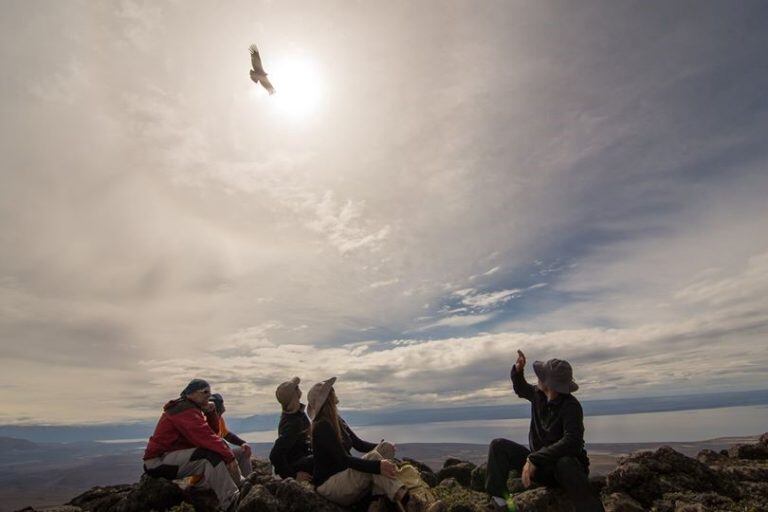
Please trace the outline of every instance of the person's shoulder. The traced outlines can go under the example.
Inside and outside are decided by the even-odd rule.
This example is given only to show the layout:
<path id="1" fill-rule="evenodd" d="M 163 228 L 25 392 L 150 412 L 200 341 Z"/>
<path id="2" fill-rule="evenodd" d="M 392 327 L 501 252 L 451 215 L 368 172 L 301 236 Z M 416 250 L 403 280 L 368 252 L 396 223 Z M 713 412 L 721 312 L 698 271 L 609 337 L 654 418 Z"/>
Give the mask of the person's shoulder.
<path id="1" fill-rule="evenodd" d="M 577 397 L 572 394 L 564 394 L 563 397 L 563 405 L 568 407 L 572 409 L 577 409 L 581 410 L 582 408 L 581 404 Z"/>
<path id="2" fill-rule="evenodd" d="M 163 411 L 170 416 L 174 416 L 190 411 L 194 412 L 199 410 L 191 401 L 182 399 L 177 399 L 167 403 Z"/>

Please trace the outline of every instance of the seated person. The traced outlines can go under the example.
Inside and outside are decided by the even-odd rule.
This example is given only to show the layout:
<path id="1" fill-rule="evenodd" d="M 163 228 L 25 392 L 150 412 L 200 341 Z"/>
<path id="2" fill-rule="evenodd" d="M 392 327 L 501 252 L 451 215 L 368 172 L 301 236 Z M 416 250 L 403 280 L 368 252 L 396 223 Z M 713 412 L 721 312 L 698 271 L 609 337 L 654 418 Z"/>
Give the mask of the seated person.
<path id="1" fill-rule="evenodd" d="M 301 481 L 311 481 L 313 469 L 312 451 L 309 432 L 310 428 L 310 422 L 305 412 L 305 406 L 300 401 L 302 393 L 299 387 L 300 377 L 295 377 L 289 381 L 281 383 L 276 390 L 276 397 L 282 408 L 282 411 L 278 427 L 278 437 L 270 453 L 269 457 L 277 475 L 283 478 L 294 478 Z"/>
<path id="2" fill-rule="evenodd" d="M 252 451 L 249 445 L 242 439 L 234 433 L 228 430 L 226 423 L 223 416 L 226 409 L 222 395 L 218 393 L 213 393 L 210 398 L 210 402 L 214 404 L 216 414 L 218 417 L 218 427 L 216 431 L 218 435 L 231 444 L 237 447 L 232 449 L 239 466 L 240 470 L 243 475 L 249 475 L 252 471 L 252 465 L 251 461 Z"/>
<path id="3" fill-rule="evenodd" d="M 497 510 L 506 512 L 508 495 L 507 482 L 509 471 L 513 469 L 520 472 L 525 486 L 529 487 L 535 482 L 547 485 L 558 485 L 564 489 L 579 512 L 605 512 L 602 503 L 592 490 L 588 480 L 589 462 L 584 446 L 584 434 L 583 413 L 580 402 L 571 394 L 579 388 L 573 380 L 572 368 L 567 361 L 552 359 L 545 363 L 537 361 L 532 365 L 539 381 L 536 387 L 526 382 L 523 372 L 526 362 L 524 354 L 518 350 L 518 358 L 511 370 L 513 389 L 518 396 L 531 402 L 531 422 L 529 436 L 530 449 L 507 439 L 496 439 L 491 442 L 488 455 L 486 490 Z"/>
<path id="4" fill-rule="evenodd" d="M 206 381 L 201 379 L 193 379 L 182 391 L 179 398 L 166 403 L 163 412 L 149 441 L 143 456 L 145 472 L 150 476 L 171 479 L 178 479 L 202 473 L 205 482 L 217 496 L 220 510 L 229 512 L 236 509 L 241 489 L 245 495 L 247 490 L 246 480 L 242 477 L 233 453 L 224 440 L 215 433 L 211 426 L 212 419 L 204 414 L 203 409 L 209 403 L 210 387 Z"/>
<path id="5" fill-rule="evenodd" d="M 433 496 L 412 495 L 401 481 L 397 479 L 398 469 L 389 458 L 394 456 L 394 445 L 383 442 L 378 445 L 360 440 L 339 416 L 337 408 L 338 400 L 333 389 L 335 377 L 314 385 L 308 393 L 308 413 L 312 421 L 311 435 L 314 459 L 313 482 L 318 493 L 334 503 L 344 506 L 350 506 L 362 500 L 367 494 L 384 495 L 396 504 L 400 510 L 435 512 L 444 508 L 442 502 L 436 502 Z M 357 450 L 371 448 L 361 459 L 350 455 L 350 446 Z"/>

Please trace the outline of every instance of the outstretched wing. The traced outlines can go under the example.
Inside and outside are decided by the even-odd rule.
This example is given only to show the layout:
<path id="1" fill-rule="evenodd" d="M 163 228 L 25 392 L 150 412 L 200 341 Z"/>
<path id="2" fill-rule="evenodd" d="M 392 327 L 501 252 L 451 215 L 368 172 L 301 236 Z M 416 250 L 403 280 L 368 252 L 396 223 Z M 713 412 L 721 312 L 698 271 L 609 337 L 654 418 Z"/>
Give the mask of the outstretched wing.
<path id="1" fill-rule="evenodd" d="M 249 48 L 251 56 L 251 61 L 254 72 L 255 70 L 259 74 L 265 74 L 263 69 L 261 60 L 258 49 L 254 43 Z"/>
<path id="2" fill-rule="evenodd" d="M 261 77 L 260 76 L 259 81 L 261 84 L 268 92 L 271 95 L 275 93 L 275 89 L 274 88 L 269 80 L 266 75 L 265 75 Z"/>

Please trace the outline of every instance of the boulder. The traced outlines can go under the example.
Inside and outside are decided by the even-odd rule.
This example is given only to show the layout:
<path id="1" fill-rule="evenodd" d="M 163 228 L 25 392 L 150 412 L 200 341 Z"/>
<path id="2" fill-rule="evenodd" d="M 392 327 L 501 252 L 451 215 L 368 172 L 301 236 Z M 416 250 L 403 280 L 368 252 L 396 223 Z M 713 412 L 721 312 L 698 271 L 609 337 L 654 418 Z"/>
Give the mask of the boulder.
<path id="1" fill-rule="evenodd" d="M 738 444 L 731 447 L 728 451 L 730 457 L 735 459 L 756 460 L 768 460 L 768 446 L 760 444 Z"/>
<path id="2" fill-rule="evenodd" d="M 444 461 L 443 468 L 446 468 L 450 466 L 464 462 L 464 461 L 455 457 L 449 457 Z"/>
<path id="3" fill-rule="evenodd" d="M 482 492 L 485 490 L 485 484 L 487 473 L 487 463 L 484 463 L 474 468 L 471 473 L 470 484 L 470 488 L 475 491 Z"/>
<path id="4" fill-rule="evenodd" d="M 422 480 L 430 487 L 435 487 L 439 482 L 436 474 L 428 471 L 421 471 L 420 474 Z"/>
<path id="5" fill-rule="evenodd" d="M 461 485 L 465 487 L 470 487 L 471 483 L 472 473 L 476 466 L 470 462 L 458 462 L 445 466 L 440 470 L 438 471 L 437 476 L 438 481 L 441 481 L 447 478 L 453 478 Z"/>
<path id="6" fill-rule="evenodd" d="M 665 494 L 683 492 L 705 493 L 712 492 L 731 498 L 738 498 L 740 494 L 736 479 L 732 476 L 714 470 L 702 463 L 677 452 L 671 448 L 664 446 L 653 452 L 649 451 L 638 452 L 620 459 L 617 468 L 607 476 L 604 493 L 609 495 L 615 492 L 625 493 L 644 506 L 649 508 Z"/>
<path id="7" fill-rule="evenodd" d="M 624 493 L 617 492 L 609 495 L 603 498 L 604 506 L 606 512 L 645 512 L 646 509 L 639 503 L 630 496 Z"/>
<path id="8" fill-rule="evenodd" d="M 77 496 L 66 504 L 78 507 L 85 511 L 94 512 L 106 512 L 110 511 L 114 505 L 121 501 L 131 492 L 140 485 L 117 485 L 111 486 L 95 487 Z M 180 499 L 170 504 L 169 507 L 180 502 Z M 146 484 L 145 479 L 148 477 L 144 476 L 140 481 Z M 177 486 L 174 487 L 181 493 Z M 169 483 L 167 480 L 163 482 Z"/>
<path id="9" fill-rule="evenodd" d="M 434 473 L 433 469 L 429 466 L 421 462 L 411 458 L 406 457 L 401 460 L 405 463 L 411 464 L 421 472 L 425 472 Z"/>
<path id="10" fill-rule="evenodd" d="M 278 512 L 302 512 L 306 511 L 329 512 L 344 512 L 343 508 L 327 500 L 317 493 L 309 483 L 303 482 L 299 482 L 293 479 L 289 479 L 281 480 L 276 478 L 262 486 L 274 497 L 274 499 L 279 503 Z"/>
<path id="11" fill-rule="evenodd" d="M 280 504 L 276 498 L 262 485 L 254 485 L 250 491 L 241 501 L 236 512 L 279 512 L 280 508 Z"/>
<path id="12" fill-rule="evenodd" d="M 513 500 L 519 512 L 576 512 L 570 501 L 560 489 L 552 489 L 545 487 L 541 487 L 528 490 L 514 496 Z"/>

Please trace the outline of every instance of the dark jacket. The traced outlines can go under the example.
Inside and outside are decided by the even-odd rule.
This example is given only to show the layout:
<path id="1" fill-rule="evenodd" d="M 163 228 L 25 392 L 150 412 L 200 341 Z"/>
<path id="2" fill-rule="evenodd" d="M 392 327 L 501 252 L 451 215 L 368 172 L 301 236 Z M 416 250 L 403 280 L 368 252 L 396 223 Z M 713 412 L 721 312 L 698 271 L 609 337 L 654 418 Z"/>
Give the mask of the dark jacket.
<path id="1" fill-rule="evenodd" d="M 369 452 L 378 445 L 364 441 L 357 437 L 344 420 L 340 419 L 342 441 L 337 437 L 334 429 L 329 422 L 322 420 L 316 423 L 312 431 L 312 441 L 314 457 L 314 463 L 313 482 L 316 487 L 321 485 L 332 476 L 347 469 L 354 469 L 365 473 L 380 474 L 380 460 L 366 460 L 350 455 L 351 447 L 360 452 Z"/>
<path id="2" fill-rule="evenodd" d="M 582 408 L 578 400 L 571 394 L 560 394 L 554 401 L 549 402 L 546 395 L 540 390 L 526 381 L 523 372 L 517 372 L 513 365 L 511 372 L 511 377 L 514 391 L 518 396 L 531 402 L 531 420 L 529 438 L 531 453 L 528 458 L 537 467 L 553 466 L 560 457 L 571 456 L 580 461 L 586 472 L 588 471 L 589 461 L 584 445 L 584 429 Z"/>
<path id="3" fill-rule="evenodd" d="M 278 427 L 278 437 L 269 455 L 270 461 L 275 468 L 275 472 L 283 478 L 295 477 L 300 470 L 311 474 L 313 470 L 311 457 L 312 453 L 310 441 L 310 422 L 304 411 L 304 404 L 301 408 L 293 413 L 282 412 Z"/>
<path id="4" fill-rule="evenodd" d="M 226 443 L 214 430 L 214 426 L 218 429 L 218 417 L 214 415 L 207 415 L 194 403 L 186 399 L 176 399 L 167 403 L 146 448 L 143 458 L 145 460 L 159 457 L 168 452 L 197 447 L 204 448 L 220 455 L 224 461 L 228 463 L 234 459 L 234 455 Z"/>

